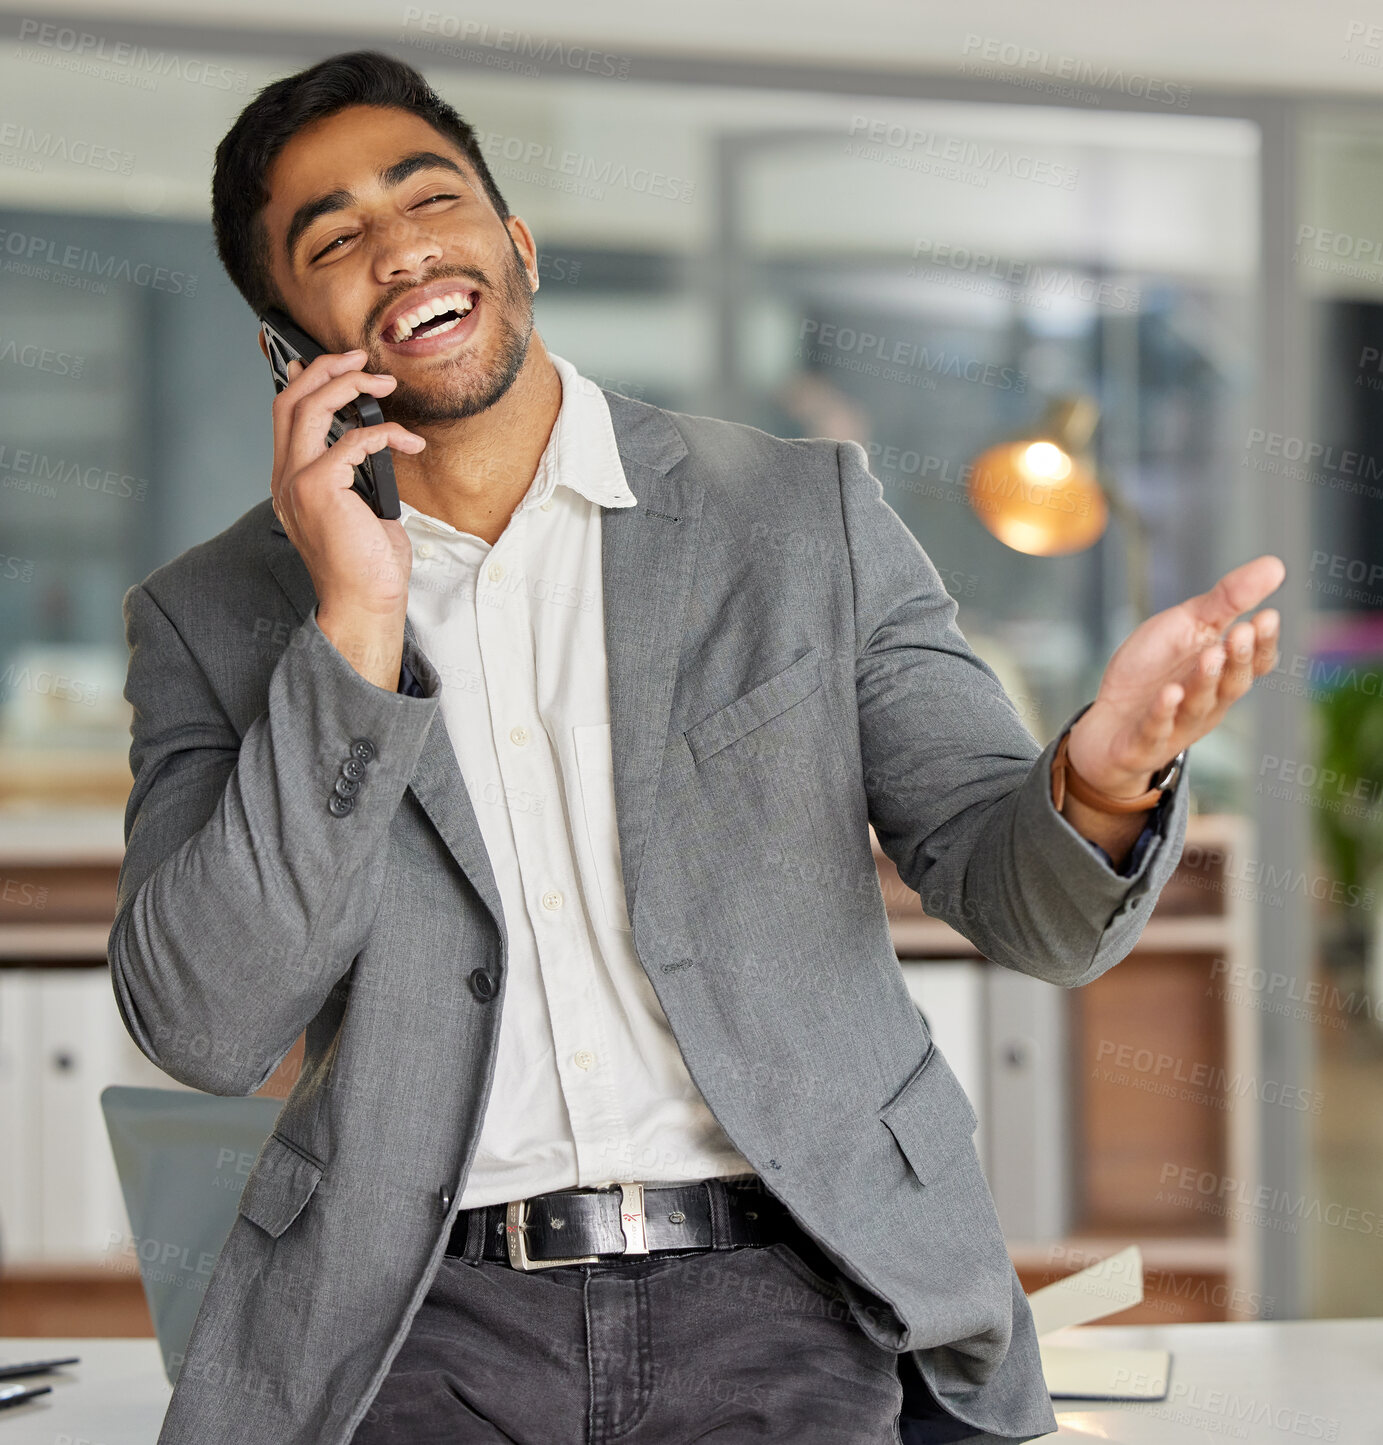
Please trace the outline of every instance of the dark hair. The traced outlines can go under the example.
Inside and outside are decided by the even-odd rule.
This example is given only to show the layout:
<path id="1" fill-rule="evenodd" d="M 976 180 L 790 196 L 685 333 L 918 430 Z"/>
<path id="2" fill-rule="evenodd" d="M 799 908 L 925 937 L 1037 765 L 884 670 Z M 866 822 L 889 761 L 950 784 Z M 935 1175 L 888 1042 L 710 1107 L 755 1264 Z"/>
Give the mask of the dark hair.
<path id="1" fill-rule="evenodd" d="M 212 220 L 218 255 L 232 282 L 258 314 L 268 305 L 283 304 L 271 277 L 269 237 L 262 213 L 269 199 L 266 178 L 272 164 L 288 141 L 305 126 L 355 104 L 391 107 L 416 114 L 456 145 L 473 167 L 498 214 L 506 220 L 511 213 L 484 160 L 473 128 L 433 91 L 421 74 L 403 62 L 378 51 L 358 51 L 332 56 L 300 72 L 266 85 L 239 115 L 216 149 L 212 186 Z"/>

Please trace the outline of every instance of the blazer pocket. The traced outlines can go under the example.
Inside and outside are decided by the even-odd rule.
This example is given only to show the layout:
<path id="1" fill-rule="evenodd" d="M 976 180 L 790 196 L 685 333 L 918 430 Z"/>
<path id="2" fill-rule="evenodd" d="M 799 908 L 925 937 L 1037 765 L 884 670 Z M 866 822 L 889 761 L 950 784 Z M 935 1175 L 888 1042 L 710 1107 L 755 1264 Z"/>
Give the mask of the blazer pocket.
<path id="1" fill-rule="evenodd" d="M 685 731 L 683 735 L 697 764 L 737 741 L 747 733 L 778 716 L 816 691 L 821 685 L 820 661 L 816 648 L 811 648 L 793 663 Z"/>
<path id="2" fill-rule="evenodd" d="M 964 1089 L 933 1042 L 924 1057 L 893 1097 L 876 1112 L 887 1127 L 922 1185 L 930 1184 L 943 1173 L 957 1151 L 971 1139 L 978 1122 L 977 1114 Z"/>
<path id="3" fill-rule="evenodd" d="M 323 1176 L 323 1169 L 274 1132 L 266 1140 L 241 1194 L 237 1211 L 274 1237 L 280 1237 L 302 1210 Z"/>

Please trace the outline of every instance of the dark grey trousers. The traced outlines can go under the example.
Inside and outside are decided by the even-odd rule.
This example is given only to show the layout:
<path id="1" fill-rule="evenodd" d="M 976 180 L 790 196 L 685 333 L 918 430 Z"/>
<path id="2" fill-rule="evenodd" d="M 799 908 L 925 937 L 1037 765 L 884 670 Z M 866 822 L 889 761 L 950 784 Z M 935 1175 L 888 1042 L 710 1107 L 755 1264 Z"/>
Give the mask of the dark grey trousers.
<path id="1" fill-rule="evenodd" d="M 857 1325 L 836 1285 L 805 1262 L 816 1248 L 804 1235 L 801 1249 L 787 1244 L 606 1260 L 525 1272 L 498 1261 L 446 1257 L 351 1445 L 686 1445 L 707 1440 L 720 1445 L 897 1445 L 902 1397 L 898 1355 L 873 1343 Z"/>

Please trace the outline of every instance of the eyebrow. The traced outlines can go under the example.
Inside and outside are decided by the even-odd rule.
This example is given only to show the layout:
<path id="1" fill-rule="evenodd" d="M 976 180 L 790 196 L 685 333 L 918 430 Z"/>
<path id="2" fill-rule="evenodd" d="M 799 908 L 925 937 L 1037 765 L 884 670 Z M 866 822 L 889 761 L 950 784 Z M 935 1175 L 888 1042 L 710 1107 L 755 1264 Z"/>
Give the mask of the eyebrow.
<path id="1" fill-rule="evenodd" d="M 338 189 L 310 199 L 296 210 L 288 227 L 285 240 L 285 250 L 291 265 L 297 244 L 315 221 L 324 215 L 347 208 L 357 202 L 354 193 L 345 189 Z M 384 188 L 391 189 L 402 184 L 421 169 L 442 168 L 453 172 L 469 184 L 469 177 L 454 160 L 435 152 L 424 150 L 413 152 L 381 168 L 376 177 Z"/>

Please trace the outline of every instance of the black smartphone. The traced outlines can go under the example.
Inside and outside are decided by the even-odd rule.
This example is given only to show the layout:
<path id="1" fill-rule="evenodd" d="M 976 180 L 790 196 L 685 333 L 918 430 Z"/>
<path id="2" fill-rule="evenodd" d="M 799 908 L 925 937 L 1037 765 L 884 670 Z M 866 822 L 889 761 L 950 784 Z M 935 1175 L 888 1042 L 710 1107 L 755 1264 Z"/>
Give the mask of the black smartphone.
<path id="1" fill-rule="evenodd" d="M 270 307 L 260 317 L 261 329 L 269 357 L 276 393 L 282 391 L 289 382 L 287 367 L 289 360 L 297 359 L 305 366 L 325 353 L 325 348 L 301 330 L 282 309 Z M 388 520 L 399 519 L 401 511 L 390 450 L 386 448 L 365 457 L 363 462 L 355 467 L 354 489 L 380 518 Z M 328 436 L 328 446 L 351 429 L 379 424 L 384 420 L 378 401 L 371 395 L 363 393 L 335 414 Z"/>

